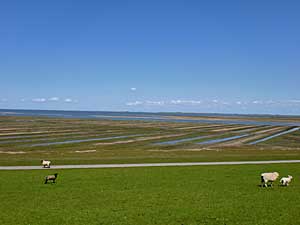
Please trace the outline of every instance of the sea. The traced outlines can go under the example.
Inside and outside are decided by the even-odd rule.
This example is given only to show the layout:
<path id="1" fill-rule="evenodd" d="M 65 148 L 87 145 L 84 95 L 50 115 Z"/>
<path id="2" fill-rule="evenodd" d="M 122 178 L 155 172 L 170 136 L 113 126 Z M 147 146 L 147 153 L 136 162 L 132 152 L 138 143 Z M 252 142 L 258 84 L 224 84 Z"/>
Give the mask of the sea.
<path id="1" fill-rule="evenodd" d="M 94 119 L 120 120 L 149 121 L 179 122 L 203 123 L 224 124 L 232 124 L 255 125 L 261 125 L 284 126 L 300 126 L 300 122 L 273 121 L 282 116 L 278 115 L 250 115 L 230 114 L 208 113 L 192 113 L 170 112 L 171 113 L 161 112 L 156 113 L 148 112 L 130 112 L 124 111 L 120 112 L 104 111 L 76 111 L 54 110 L 32 110 L 10 109 L 0 109 L 0 116 L 22 116 L 39 117 L 62 118 Z M 191 116 L 207 117 L 207 119 L 192 119 L 184 118 Z M 210 117 L 222 117 L 225 119 L 212 120 L 211 121 Z M 253 118 L 266 118 L 266 121 L 258 121 Z M 300 118 L 295 116 L 284 116 L 291 119 L 296 118 Z M 171 118 L 175 116 L 176 117 L 182 117 L 182 119 L 176 118 Z M 271 117 L 272 121 L 268 121 Z"/>

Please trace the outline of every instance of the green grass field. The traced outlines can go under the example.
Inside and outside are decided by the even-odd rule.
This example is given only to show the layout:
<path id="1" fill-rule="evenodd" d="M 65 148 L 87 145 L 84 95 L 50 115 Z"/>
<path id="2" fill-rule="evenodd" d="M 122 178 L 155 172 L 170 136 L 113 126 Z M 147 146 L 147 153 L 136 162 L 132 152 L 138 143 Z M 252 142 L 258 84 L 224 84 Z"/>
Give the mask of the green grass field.
<path id="1" fill-rule="evenodd" d="M 202 224 L 231 225 L 261 225 L 266 224 L 275 225 L 284 224 L 293 225 L 300 224 L 300 182 L 299 178 L 300 164 L 287 164 L 277 165 L 268 165 L 209 166 L 154 168 L 100 169 L 95 169 L 23 171 L 0 171 L 0 225 L 40 225 L 44 224 L 61 225 L 107 225 L 111 224 L 146 225 L 160 224 L 165 225 L 198 225 Z M 294 175 L 294 180 L 289 187 L 280 187 L 277 182 L 273 188 L 260 188 L 260 172 L 277 171 L 282 175 Z M 59 176 L 56 184 L 43 184 L 43 177 L 48 174 L 58 172 Z"/>

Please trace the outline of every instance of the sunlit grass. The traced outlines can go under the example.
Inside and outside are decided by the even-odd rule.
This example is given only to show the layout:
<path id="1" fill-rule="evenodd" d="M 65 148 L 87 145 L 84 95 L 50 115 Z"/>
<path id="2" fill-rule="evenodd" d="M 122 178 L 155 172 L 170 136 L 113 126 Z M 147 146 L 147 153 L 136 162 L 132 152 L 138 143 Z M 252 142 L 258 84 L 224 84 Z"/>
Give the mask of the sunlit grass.
<path id="1" fill-rule="evenodd" d="M 234 224 L 239 225 L 268 224 L 272 225 L 281 224 L 300 224 L 299 204 L 300 196 L 300 183 L 299 178 L 300 164 L 278 165 L 201 166 L 193 167 L 145 168 L 110 169 L 95 169 L 24 171 L 0 171 L 0 225 L 49 224 L 90 224 L 129 224 L 149 225 L 158 224 L 185 224 L 189 225 L 208 224 Z M 260 172 L 277 171 L 282 175 L 292 174 L 295 178 L 290 187 L 279 187 L 277 182 L 273 188 L 260 188 Z M 43 184 L 44 176 L 58 171 L 57 184 Z"/>

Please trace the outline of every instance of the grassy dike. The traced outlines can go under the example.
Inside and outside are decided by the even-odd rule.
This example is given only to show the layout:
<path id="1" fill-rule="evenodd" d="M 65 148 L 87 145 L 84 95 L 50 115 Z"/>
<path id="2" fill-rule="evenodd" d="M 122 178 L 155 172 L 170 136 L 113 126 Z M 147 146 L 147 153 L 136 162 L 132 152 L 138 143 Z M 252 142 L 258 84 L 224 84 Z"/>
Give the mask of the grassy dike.
<path id="1" fill-rule="evenodd" d="M 234 224 L 238 225 L 269 224 L 300 224 L 300 182 L 299 178 L 300 164 L 275 164 L 271 165 L 249 165 L 176 167 L 104 169 L 94 169 L 23 171 L 0 171 L 0 225 L 29 225 L 50 224 L 55 225 L 70 224 L 75 225 L 126 224 L 130 225 L 157 224 L 165 225 Z M 290 187 L 279 187 L 277 182 L 273 188 L 260 188 L 260 172 L 278 171 L 282 177 L 290 174 L 294 176 L 294 180 Z M 56 184 L 43 184 L 43 177 L 48 174 L 58 172 L 59 176 Z"/>

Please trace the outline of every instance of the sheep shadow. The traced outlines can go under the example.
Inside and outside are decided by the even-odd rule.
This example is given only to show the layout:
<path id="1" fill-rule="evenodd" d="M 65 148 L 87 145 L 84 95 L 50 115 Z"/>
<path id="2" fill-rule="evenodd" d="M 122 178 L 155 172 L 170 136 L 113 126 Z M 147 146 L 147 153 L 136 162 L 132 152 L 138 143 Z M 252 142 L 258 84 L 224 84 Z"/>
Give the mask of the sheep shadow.
<path id="1" fill-rule="evenodd" d="M 43 184 L 47 185 L 51 184 L 50 185 L 56 184 L 56 182 L 46 182 L 48 183 L 43 182 Z"/>
<path id="2" fill-rule="evenodd" d="M 265 186 L 261 184 L 257 184 L 256 186 L 260 188 L 275 188 L 273 187 L 285 188 L 290 187 L 285 185 L 280 184 L 274 185 L 269 184 L 266 186 Z"/>
<path id="3" fill-rule="evenodd" d="M 255 185 L 260 188 L 270 188 L 270 187 L 272 188 L 276 185 L 267 184 L 267 186 L 260 184 Z"/>

